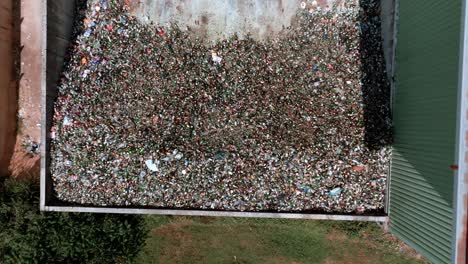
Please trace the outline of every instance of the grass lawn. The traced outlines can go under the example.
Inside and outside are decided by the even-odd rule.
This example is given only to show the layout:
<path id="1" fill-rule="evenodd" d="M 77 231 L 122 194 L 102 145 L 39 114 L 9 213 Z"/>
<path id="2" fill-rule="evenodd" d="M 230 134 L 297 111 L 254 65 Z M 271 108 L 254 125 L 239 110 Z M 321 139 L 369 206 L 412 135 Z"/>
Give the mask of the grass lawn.
<path id="1" fill-rule="evenodd" d="M 393 263 L 425 263 L 419 256 L 390 236 L 383 234 L 382 230 L 374 223 L 336 222 L 270 219 L 217 218 L 211 217 L 190 217 L 148 216 L 147 220 L 151 230 L 145 249 L 140 256 L 138 263 Z"/>

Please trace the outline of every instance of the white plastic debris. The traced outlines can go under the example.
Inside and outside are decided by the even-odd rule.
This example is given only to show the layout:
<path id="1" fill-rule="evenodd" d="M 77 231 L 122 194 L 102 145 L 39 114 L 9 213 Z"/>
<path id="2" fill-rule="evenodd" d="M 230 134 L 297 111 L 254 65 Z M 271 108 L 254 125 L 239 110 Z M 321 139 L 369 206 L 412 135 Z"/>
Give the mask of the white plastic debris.
<path id="1" fill-rule="evenodd" d="M 88 37 L 91 35 L 92 31 L 93 30 L 86 30 L 83 35 L 83 36 L 87 38 Z"/>
<path id="2" fill-rule="evenodd" d="M 72 125 L 72 121 L 71 118 L 70 118 L 66 116 L 65 116 L 63 120 L 63 126 L 68 126 Z"/>
<path id="3" fill-rule="evenodd" d="M 154 162 L 151 158 L 150 160 L 146 160 L 145 163 L 148 169 L 151 171 L 155 172 L 159 170 L 158 166 L 159 164 L 159 162 L 158 161 Z"/>
<path id="4" fill-rule="evenodd" d="M 218 56 L 216 52 L 212 52 L 212 59 L 214 63 L 219 64 L 221 63 L 222 59 L 222 58 Z"/>
<path id="5" fill-rule="evenodd" d="M 301 3 L 301 8 L 304 9 L 306 8 L 306 3 L 304 2 Z"/>
<path id="6" fill-rule="evenodd" d="M 333 189 L 329 192 L 329 194 L 330 196 L 335 197 L 339 196 L 341 194 L 342 190 L 342 188 L 338 187 Z"/>
<path id="7" fill-rule="evenodd" d="M 85 78 L 87 77 L 90 72 L 90 70 L 84 70 L 82 77 Z"/>
<path id="8" fill-rule="evenodd" d="M 78 176 L 76 175 L 71 175 L 70 177 L 69 175 L 69 180 L 70 182 L 74 182 L 78 180 Z"/>

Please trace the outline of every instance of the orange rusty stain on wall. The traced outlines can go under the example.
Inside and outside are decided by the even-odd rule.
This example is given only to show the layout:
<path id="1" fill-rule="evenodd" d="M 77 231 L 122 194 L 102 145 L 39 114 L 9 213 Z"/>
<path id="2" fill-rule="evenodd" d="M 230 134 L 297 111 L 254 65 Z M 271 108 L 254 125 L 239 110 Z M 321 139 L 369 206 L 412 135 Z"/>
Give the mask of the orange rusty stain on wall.
<path id="1" fill-rule="evenodd" d="M 464 210 L 464 214 L 462 222 L 462 226 L 463 230 L 461 232 L 461 237 L 460 235 L 458 242 L 457 240 L 458 254 L 457 263 L 468 263 L 467 252 L 467 246 L 468 238 L 467 234 L 468 230 L 468 214 L 467 210 L 468 206 L 468 194 L 465 193 L 464 198 Z M 465 174 L 465 182 L 466 182 L 468 178 L 468 174 Z"/>
<path id="2" fill-rule="evenodd" d="M 465 139 L 464 137 L 465 146 L 468 146 L 468 131 L 465 131 Z"/>

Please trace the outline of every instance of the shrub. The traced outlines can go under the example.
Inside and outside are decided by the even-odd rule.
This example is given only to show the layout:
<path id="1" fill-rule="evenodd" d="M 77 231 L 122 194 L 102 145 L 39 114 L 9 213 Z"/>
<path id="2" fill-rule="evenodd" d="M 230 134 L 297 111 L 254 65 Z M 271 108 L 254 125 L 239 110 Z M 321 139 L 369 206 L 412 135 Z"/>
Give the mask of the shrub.
<path id="1" fill-rule="evenodd" d="M 129 263 L 133 261 L 139 252 L 144 246 L 147 232 L 144 220 L 141 216 L 133 215 L 96 214 L 82 213 L 44 213 L 39 211 L 39 189 L 36 184 L 12 179 L 0 180 L 0 263 Z"/>

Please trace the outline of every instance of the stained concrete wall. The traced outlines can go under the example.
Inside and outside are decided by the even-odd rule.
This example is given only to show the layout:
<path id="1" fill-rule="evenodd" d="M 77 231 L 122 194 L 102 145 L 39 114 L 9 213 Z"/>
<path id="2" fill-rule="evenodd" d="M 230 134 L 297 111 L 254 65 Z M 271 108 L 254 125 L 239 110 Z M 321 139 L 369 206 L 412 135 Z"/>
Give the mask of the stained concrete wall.
<path id="1" fill-rule="evenodd" d="M 249 33 L 254 38 L 260 40 L 279 34 L 283 28 L 291 25 L 294 17 L 303 2 L 307 4 L 307 9 L 314 7 L 311 0 L 238 0 L 229 0 L 225 1 L 215 0 L 130 0 L 131 6 L 131 13 L 137 17 L 143 22 L 151 21 L 158 25 L 167 25 L 171 23 L 176 23 L 183 29 L 185 29 L 206 40 L 213 40 L 220 39 L 235 33 L 242 37 Z M 395 0 L 381 0 L 382 33 L 384 53 L 388 75 L 391 79 L 393 54 L 394 24 L 394 14 Z M 339 6 L 344 2 L 341 0 L 318 0 L 316 5 L 324 10 L 335 5 Z"/>
<path id="2" fill-rule="evenodd" d="M 20 32 L 21 44 L 22 48 L 20 56 L 21 72 L 22 76 L 19 83 L 18 104 L 18 115 L 21 119 L 21 135 L 29 137 L 33 142 L 40 142 L 40 116 L 41 104 L 40 100 L 41 96 L 41 81 L 42 76 L 41 72 L 42 64 L 42 31 L 41 22 L 42 18 L 41 13 L 41 1 L 14 1 L 20 3 L 21 21 Z"/>
<path id="3" fill-rule="evenodd" d="M 0 85 L 0 176 L 7 175 L 10 160 L 14 147 L 16 135 L 16 121 L 17 99 L 16 91 L 17 91 L 16 81 L 14 67 L 14 43 L 13 8 L 13 0 L 2 0 L 0 3 Z"/>
<path id="4" fill-rule="evenodd" d="M 62 70 L 64 61 L 70 42 L 73 27 L 75 11 L 75 1 L 67 0 L 62 0 L 58 1 L 47 1 L 47 84 L 50 88 L 49 91 L 55 91 L 54 87 L 56 86 L 60 73 Z M 50 96 L 55 97 L 55 93 L 47 95 Z"/>
<path id="5" fill-rule="evenodd" d="M 196 0 L 189 1 L 184 0 L 127 0 L 131 8 L 131 13 L 144 22 L 152 21 L 158 24 L 163 25 L 172 22 L 178 23 L 181 28 L 186 28 L 199 36 L 209 40 L 222 38 L 235 32 L 242 36 L 250 32 L 255 39 L 264 39 L 280 33 L 283 28 L 291 25 L 293 18 L 303 1 L 308 2 L 309 6 L 312 1 L 306 0 Z M 43 121 L 42 127 L 44 128 L 42 142 L 46 142 L 44 155 L 41 167 L 41 173 L 44 180 L 43 185 L 46 190 L 42 192 L 41 205 L 57 205 L 52 196 L 52 181 L 50 177 L 48 156 L 50 142 L 46 134 L 50 130 L 53 113 L 53 103 L 57 94 L 57 82 L 60 75 L 69 45 L 71 41 L 75 15 L 75 0 L 48 0 L 47 5 L 47 79 L 46 90 L 47 97 L 45 101 L 47 116 Z M 382 24 L 385 54 L 389 70 L 393 51 L 393 4 L 393 0 L 382 0 L 382 16 L 384 20 Z M 344 0 L 317 0 L 318 6 L 323 9 L 330 7 L 334 4 L 341 4 Z"/>
<path id="6" fill-rule="evenodd" d="M 281 32 L 284 27 L 290 26 L 293 18 L 297 12 L 301 7 L 302 2 L 308 3 L 307 9 L 313 8 L 312 1 L 296 0 L 241 0 L 230 0 L 226 1 L 214 0 L 196 0 L 192 1 L 180 0 L 146 0 L 142 1 L 134 1 L 131 12 L 143 22 L 152 21 L 156 24 L 162 25 L 166 25 L 170 23 L 177 23 L 182 29 L 186 29 L 207 40 L 213 40 L 222 38 L 233 35 L 236 32 L 241 38 L 249 32 L 254 39 L 265 39 Z M 337 0 L 321 0 L 316 3 L 323 8 L 327 8 Z"/>
<path id="7" fill-rule="evenodd" d="M 46 135 L 50 129 L 52 124 L 53 110 L 54 102 L 57 96 L 57 86 L 67 55 L 71 43 L 75 16 L 75 1 L 71 0 L 60 0 L 50 1 L 47 1 L 47 37 L 46 52 L 47 56 L 46 65 L 46 85 L 45 90 L 46 96 L 43 102 L 46 112 L 46 118 L 42 121 L 43 132 L 41 141 L 45 143 L 45 152 L 42 158 L 41 165 L 41 178 L 46 180 L 41 183 L 41 187 L 45 188 L 44 196 L 41 196 L 41 200 L 43 199 L 48 202 L 52 198 L 53 188 L 49 169 L 50 160 L 48 155 L 50 148 L 50 138 Z"/>
<path id="8" fill-rule="evenodd" d="M 60 75 L 63 69 L 69 48 L 72 41 L 72 37 L 75 14 L 75 1 L 69 0 L 58 0 L 54 1 L 47 1 L 47 46 L 46 50 L 47 54 L 46 67 L 46 80 L 47 100 L 46 109 L 48 117 L 52 117 L 53 109 L 53 102 L 55 101 L 57 94 L 57 86 Z M 47 131 L 49 131 L 51 124 L 51 118 L 47 118 L 46 123 Z"/>

